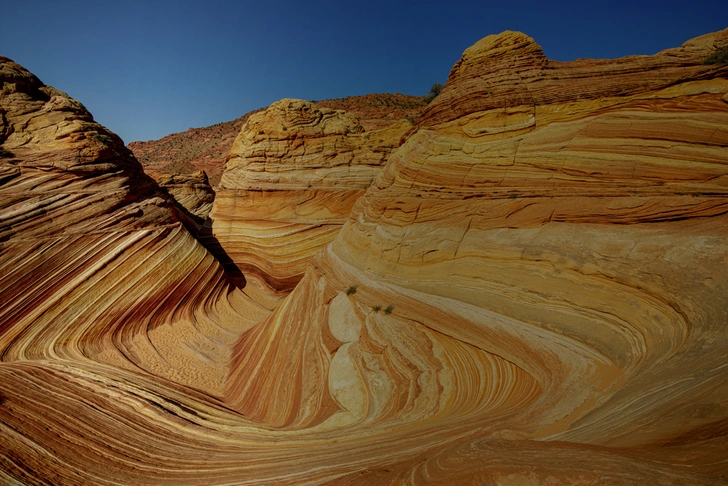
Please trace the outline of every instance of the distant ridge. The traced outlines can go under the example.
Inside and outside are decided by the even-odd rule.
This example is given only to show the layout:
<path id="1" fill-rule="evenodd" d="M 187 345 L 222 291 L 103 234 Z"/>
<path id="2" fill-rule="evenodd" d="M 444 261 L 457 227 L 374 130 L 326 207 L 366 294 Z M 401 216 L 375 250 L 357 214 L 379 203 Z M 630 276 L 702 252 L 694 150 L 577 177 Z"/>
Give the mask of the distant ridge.
<path id="1" fill-rule="evenodd" d="M 132 142 L 127 145 L 144 167 L 145 171 L 156 178 L 166 175 L 190 174 L 202 169 L 206 172 L 213 187 L 219 183 L 222 175 L 224 162 L 234 140 L 249 117 L 253 114 L 263 110 L 262 108 L 245 114 L 234 120 L 218 123 L 207 127 L 191 128 L 184 132 L 174 133 L 157 140 L 142 142 Z M 359 117 L 365 130 L 370 130 L 382 128 L 402 118 L 417 118 L 427 105 L 424 97 L 400 94 L 385 93 L 315 101 L 319 107 L 345 110 Z"/>

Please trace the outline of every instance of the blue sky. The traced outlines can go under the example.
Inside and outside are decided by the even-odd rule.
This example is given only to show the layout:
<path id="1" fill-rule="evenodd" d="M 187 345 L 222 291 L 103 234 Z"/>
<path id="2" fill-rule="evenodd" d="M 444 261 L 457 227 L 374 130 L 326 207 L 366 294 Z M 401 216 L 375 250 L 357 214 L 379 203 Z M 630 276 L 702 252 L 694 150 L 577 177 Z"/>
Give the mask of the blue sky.
<path id="1" fill-rule="evenodd" d="M 3 4 L 0 22 L 0 54 L 15 60 L 48 83 L 79 99 L 95 115 L 95 119 L 120 135 L 126 142 L 161 138 L 167 134 L 232 119 L 285 97 L 321 99 L 382 92 L 425 94 L 433 82 L 445 82 L 450 69 L 467 47 L 486 35 L 507 30 L 521 30 L 536 39 L 549 58 L 564 61 L 584 57 L 618 57 L 631 54 L 648 54 L 679 45 L 689 38 L 728 27 L 728 1 L 618 0 L 607 2 L 569 1 L 432 1 L 278 1 L 274 0 L 204 1 L 20 0 Z"/>

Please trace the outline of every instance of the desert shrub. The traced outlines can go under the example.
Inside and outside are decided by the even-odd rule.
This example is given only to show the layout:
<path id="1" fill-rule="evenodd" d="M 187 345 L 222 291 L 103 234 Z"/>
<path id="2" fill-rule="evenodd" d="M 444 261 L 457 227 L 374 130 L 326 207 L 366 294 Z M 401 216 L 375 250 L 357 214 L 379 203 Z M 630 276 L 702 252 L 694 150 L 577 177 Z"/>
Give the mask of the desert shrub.
<path id="1" fill-rule="evenodd" d="M 351 285 L 353 286 L 348 287 L 345 292 L 347 296 L 352 295 L 356 293 L 357 287 L 356 285 Z"/>
<path id="2" fill-rule="evenodd" d="M 394 308 L 394 305 L 391 304 L 384 309 L 384 313 L 388 315 L 391 314 Z"/>
<path id="3" fill-rule="evenodd" d="M 425 99 L 427 103 L 429 103 L 437 97 L 441 92 L 444 86 L 440 83 L 434 83 L 431 88 L 429 92 L 425 95 Z"/>
<path id="4" fill-rule="evenodd" d="M 707 58 L 705 59 L 704 64 L 724 64 L 728 63 L 728 46 L 724 46 Z"/>
<path id="5" fill-rule="evenodd" d="M 379 312 L 380 309 L 381 311 L 381 305 L 376 305 L 372 307 L 372 311 L 375 312 Z"/>

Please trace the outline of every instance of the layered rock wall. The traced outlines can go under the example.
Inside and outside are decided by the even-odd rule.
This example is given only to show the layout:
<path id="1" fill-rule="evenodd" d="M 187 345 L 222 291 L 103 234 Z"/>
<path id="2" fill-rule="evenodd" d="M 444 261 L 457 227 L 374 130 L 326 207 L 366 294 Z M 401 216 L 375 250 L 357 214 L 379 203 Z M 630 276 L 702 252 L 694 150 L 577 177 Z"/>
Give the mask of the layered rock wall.
<path id="1" fill-rule="evenodd" d="M 59 359 L 102 362 L 156 374 L 169 380 L 212 392 L 221 388 L 227 369 L 230 345 L 251 320 L 238 318 L 234 302 L 243 305 L 243 295 L 229 283 L 219 263 L 185 230 L 168 196 L 144 172 L 120 139 L 97 123 L 79 102 L 44 84 L 13 61 L 0 58 L 3 157 L 0 161 L 0 288 L 5 301 L 0 313 L 0 346 L 3 361 Z M 227 319 L 218 319 L 216 313 L 226 314 Z"/>
<path id="2" fill-rule="evenodd" d="M 211 186 L 215 188 L 219 183 L 222 175 L 224 163 L 234 141 L 243 126 L 250 116 L 266 108 L 252 111 L 234 120 L 200 128 L 192 128 L 186 131 L 168 135 L 158 140 L 129 142 L 128 146 L 147 172 L 175 176 L 191 174 L 201 169 L 208 174 Z M 399 94 L 384 93 L 325 100 L 312 102 L 316 107 L 337 110 L 344 110 L 358 117 L 365 131 L 383 129 L 403 119 L 414 120 L 421 114 L 427 104 L 423 97 Z"/>
<path id="3" fill-rule="evenodd" d="M 400 137 L 412 126 L 406 121 L 400 121 L 384 129 L 364 132 L 358 118 L 341 110 L 319 109 L 315 104 L 300 100 L 286 99 L 273 104 L 265 111 L 251 116 L 234 143 L 219 187 L 211 216 L 213 236 L 247 278 L 246 291 L 272 307 L 282 295 L 289 293 L 301 279 L 309 259 L 333 239 L 346 219 L 355 202 L 375 179 L 388 155 L 400 142 Z"/>
<path id="4" fill-rule="evenodd" d="M 349 437 L 383 434 L 407 449 L 408 434 L 426 430 L 432 444 L 449 434 L 482 451 L 482 439 L 540 439 L 540 459 L 565 453 L 553 441 L 631 449 L 637 458 L 640 448 L 680 444 L 681 448 L 660 450 L 674 465 L 678 454 L 720 461 L 726 416 L 725 311 L 728 211 L 728 70 L 701 63 L 716 47 L 728 41 L 725 30 L 653 56 L 609 61 L 550 63 L 532 38 L 513 32 L 487 38 L 466 51 L 454 68 L 447 85 L 404 144 L 391 155 L 381 175 L 353 207 L 350 217 L 331 245 L 312 261 L 302 282 L 268 322 L 245 335 L 238 344 L 226 398 L 246 412 L 279 426 L 345 429 Z M 450 458 L 463 468 L 455 472 L 439 465 L 441 456 L 414 468 L 422 482 L 487 477 L 483 463 L 468 465 L 457 458 L 461 450 Z M 274 376 L 296 376 L 292 386 L 270 387 Z M 266 356 L 276 369 L 253 367 L 250 356 Z M 400 472 L 368 475 L 385 483 L 407 476 Z M 246 399 L 254 388 L 264 396 L 265 410 Z M 565 464 L 554 478 L 575 477 Z M 320 397 L 291 409 L 297 397 Z M 626 458 L 613 456 L 614 463 L 629 468 Z M 305 343 L 309 359 L 296 357 Z"/>
<path id="5" fill-rule="evenodd" d="M 117 140 L 72 99 L 49 88 L 14 63 L 2 58 L 0 193 L 0 288 L 6 303 L 0 313 L 0 480 L 12 484 L 717 484 L 725 483 L 728 411 L 726 390 L 728 219 L 728 67 L 702 63 L 718 47 L 728 44 L 725 30 L 650 57 L 554 64 L 527 35 L 509 32 L 486 38 L 464 52 L 444 89 L 415 127 L 397 127 L 376 146 L 351 116 L 286 99 L 254 119 L 238 138 L 212 212 L 214 235 L 249 279 L 244 290 L 275 309 L 272 313 L 233 285 L 220 264 L 183 226 L 171 204 Z M 386 142 L 409 130 L 403 145 Z M 296 286 L 276 304 L 272 297 Z"/>

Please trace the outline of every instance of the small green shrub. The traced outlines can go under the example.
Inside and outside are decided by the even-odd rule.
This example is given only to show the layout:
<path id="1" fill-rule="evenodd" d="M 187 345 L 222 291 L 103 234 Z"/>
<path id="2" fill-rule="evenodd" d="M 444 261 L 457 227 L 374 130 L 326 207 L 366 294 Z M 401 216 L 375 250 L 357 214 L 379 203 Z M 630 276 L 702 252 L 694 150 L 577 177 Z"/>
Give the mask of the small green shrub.
<path id="1" fill-rule="evenodd" d="M 387 315 L 391 314 L 394 308 L 394 305 L 391 304 L 384 309 L 384 313 Z"/>
<path id="2" fill-rule="evenodd" d="M 376 305 L 372 307 L 372 311 L 375 312 L 375 313 L 380 311 L 381 309 L 381 305 Z"/>
<path id="3" fill-rule="evenodd" d="M 425 95 L 425 100 L 428 104 L 429 103 L 437 97 L 441 92 L 444 86 L 440 83 L 434 83 L 431 88 L 429 92 Z"/>
<path id="4" fill-rule="evenodd" d="M 720 48 L 714 53 L 712 55 L 705 59 L 704 64 L 710 65 L 713 64 L 724 64 L 728 63 L 728 46 L 723 46 L 725 47 Z"/>
<path id="5" fill-rule="evenodd" d="M 357 290 L 357 286 L 355 285 L 351 285 L 353 286 L 348 287 L 345 292 L 347 296 L 355 294 Z"/>

